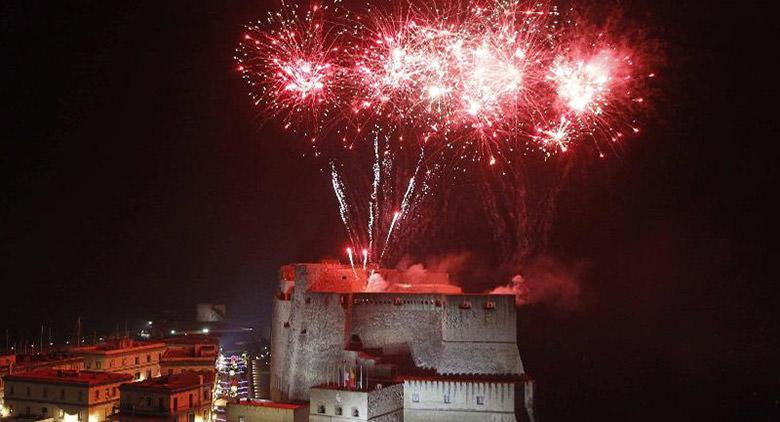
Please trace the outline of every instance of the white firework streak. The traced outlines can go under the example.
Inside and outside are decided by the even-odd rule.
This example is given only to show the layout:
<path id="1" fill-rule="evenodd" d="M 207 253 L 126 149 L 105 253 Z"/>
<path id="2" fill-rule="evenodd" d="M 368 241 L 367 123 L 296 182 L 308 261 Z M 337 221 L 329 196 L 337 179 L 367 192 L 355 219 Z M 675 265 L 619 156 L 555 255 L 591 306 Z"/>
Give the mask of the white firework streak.
<path id="1" fill-rule="evenodd" d="M 334 161 L 331 161 L 332 177 L 332 182 L 335 194 L 339 203 L 339 210 L 340 216 L 344 224 L 350 238 L 353 244 L 357 244 L 356 239 L 352 230 L 349 217 L 349 208 L 347 202 L 346 195 L 344 191 L 344 186 L 335 164 Z"/>
<path id="2" fill-rule="evenodd" d="M 424 159 L 424 149 L 421 149 L 421 151 L 419 159 L 413 175 L 410 180 L 402 200 L 400 211 L 395 213 L 391 222 L 380 257 L 380 262 L 384 255 L 395 227 L 398 220 L 402 219 L 408 210 L 410 205 L 410 199 L 415 187 L 417 177 L 423 161 Z"/>
<path id="3" fill-rule="evenodd" d="M 378 191 L 380 183 L 381 175 L 379 148 L 379 134 L 377 133 L 374 140 L 374 150 L 375 160 L 373 166 L 373 173 L 374 177 L 373 180 L 372 193 L 370 198 L 369 209 L 368 233 L 369 239 L 369 251 L 373 251 L 373 236 L 377 203 L 378 197 Z"/>

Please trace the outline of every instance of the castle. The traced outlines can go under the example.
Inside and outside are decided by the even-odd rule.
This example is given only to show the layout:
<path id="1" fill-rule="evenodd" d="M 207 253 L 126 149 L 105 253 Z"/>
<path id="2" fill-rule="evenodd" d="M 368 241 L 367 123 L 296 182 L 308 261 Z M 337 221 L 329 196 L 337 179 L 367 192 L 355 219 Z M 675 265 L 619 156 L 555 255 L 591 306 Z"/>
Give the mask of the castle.
<path id="1" fill-rule="evenodd" d="M 276 402 L 311 402 L 310 421 L 342 420 L 337 416 L 350 415 L 360 420 L 393 421 L 511 421 L 533 419 L 532 407 L 533 383 L 525 374 L 516 343 L 516 310 L 513 295 L 464 294 L 460 288 L 450 283 L 448 274 L 427 272 L 411 283 L 403 272 L 396 270 L 355 268 L 335 263 L 283 265 L 273 307 L 271 374 L 271 398 Z M 366 291 L 369 277 L 383 279 L 382 291 Z M 353 395 L 356 405 L 345 405 Z"/>

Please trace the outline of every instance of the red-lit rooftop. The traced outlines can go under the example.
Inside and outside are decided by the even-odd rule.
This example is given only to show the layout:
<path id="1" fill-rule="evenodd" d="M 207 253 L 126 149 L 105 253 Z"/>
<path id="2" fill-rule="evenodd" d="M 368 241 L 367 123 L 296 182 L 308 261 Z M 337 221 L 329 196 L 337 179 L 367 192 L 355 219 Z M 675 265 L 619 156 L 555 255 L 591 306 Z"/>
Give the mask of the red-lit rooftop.
<path id="1" fill-rule="evenodd" d="M 281 409 L 285 409 L 294 410 L 308 405 L 308 403 L 294 402 L 296 403 L 286 403 L 269 401 L 251 400 L 245 400 L 247 401 L 242 401 L 231 403 L 231 405 L 252 406 L 257 407 L 261 407 Z"/>
<path id="2" fill-rule="evenodd" d="M 165 347 L 165 343 L 159 342 L 146 342 L 129 339 L 119 339 L 117 340 L 111 340 L 99 345 L 76 347 L 70 350 L 72 353 L 80 355 L 85 354 L 114 354 L 123 353 L 129 351 L 136 351 L 157 349 L 161 349 Z"/>
<path id="3" fill-rule="evenodd" d="M 167 375 L 155 378 L 151 378 L 137 382 L 123 385 L 120 389 L 137 391 L 140 390 L 149 391 L 153 390 L 166 392 L 191 389 L 200 387 L 203 383 L 209 385 L 213 383 L 214 375 L 214 371 L 193 371 L 176 374 Z"/>
<path id="4" fill-rule="evenodd" d="M 51 384 L 68 384 L 88 386 L 126 382 L 131 381 L 133 377 L 128 374 L 114 373 L 91 371 L 75 371 L 48 369 L 42 369 L 20 374 L 8 375 L 5 381 L 33 382 Z"/>

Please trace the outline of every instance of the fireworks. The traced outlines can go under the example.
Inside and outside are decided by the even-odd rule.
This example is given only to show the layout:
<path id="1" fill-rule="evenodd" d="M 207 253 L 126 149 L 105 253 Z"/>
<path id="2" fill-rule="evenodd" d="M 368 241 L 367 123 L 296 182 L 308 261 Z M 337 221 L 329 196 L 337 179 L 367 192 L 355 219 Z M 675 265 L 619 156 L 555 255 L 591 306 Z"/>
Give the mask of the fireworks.
<path id="1" fill-rule="evenodd" d="M 367 5 L 361 12 L 348 10 L 337 0 L 329 5 L 284 5 L 282 11 L 270 14 L 266 22 L 248 26 L 236 54 L 238 69 L 250 87 L 250 95 L 266 118 L 280 117 L 285 128 L 299 131 L 329 163 L 340 213 L 355 251 L 363 250 L 363 267 L 369 259 L 382 259 L 403 222 L 418 214 L 424 196 L 433 192 L 437 175 L 457 162 L 483 163 L 503 171 L 529 153 L 540 149 L 545 157 L 569 151 L 574 145 L 588 140 L 603 158 L 602 146 L 637 130 L 633 112 L 643 101 L 641 81 L 656 74 L 636 65 L 639 48 L 633 48 L 605 30 L 585 31 L 575 15 L 565 16 L 553 5 L 505 0 L 431 4 L 411 1 L 390 11 Z M 371 162 L 368 168 L 360 167 L 359 183 L 368 178 L 368 187 L 356 186 L 344 164 L 352 160 Z"/>

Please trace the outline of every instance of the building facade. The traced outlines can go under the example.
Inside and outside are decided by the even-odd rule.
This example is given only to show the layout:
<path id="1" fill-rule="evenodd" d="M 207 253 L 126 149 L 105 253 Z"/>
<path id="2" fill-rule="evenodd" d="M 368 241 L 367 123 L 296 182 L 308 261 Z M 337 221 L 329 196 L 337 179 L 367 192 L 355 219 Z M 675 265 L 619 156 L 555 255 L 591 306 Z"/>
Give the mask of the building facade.
<path id="1" fill-rule="evenodd" d="M 10 375 L 6 377 L 6 403 L 12 416 L 23 416 L 50 417 L 59 422 L 100 422 L 110 419 L 119 404 L 119 388 L 121 384 L 131 381 L 132 377 L 126 374 L 89 371 L 75 371 L 44 369 L 21 374 Z"/>
<path id="2" fill-rule="evenodd" d="M 216 361 L 219 351 L 219 341 L 217 338 L 203 335 L 189 335 L 187 336 L 172 337 L 164 339 L 166 349 L 161 358 L 160 365 L 160 373 L 164 375 L 178 374 L 183 372 L 200 371 L 214 371 Z"/>
<path id="3" fill-rule="evenodd" d="M 429 377 L 408 377 L 403 384 L 403 413 L 405 422 L 447 422 L 452 421 L 475 422 L 516 422 L 516 413 L 523 413 L 525 386 L 529 384 L 521 377 L 476 377 L 472 376 L 442 377 L 433 376 Z"/>
<path id="4" fill-rule="evenodd" d="M 254 400 L 242 400 L 228 403 L 226 409 L 226 422 L 304 422 L 309 421 L 309 405 L 306 403 L 282 403 Z"/>
<path id="5" fill-rule="evenodd" d="M 84 370 L 84 362 L 83 358 L 59 353 L 49 353 L 51 354 L 31 355 L 18 355 L 12 354 L 0 355 L 0 416 L 7 416 L 9 412 L 7 407 L 4 403 L 5 387 L 5 376 L 12 374 L 22 374 L 42 369 L 59 369 L 73 371 Z"/>
<path id="6" fill-rule="evenodd" d="M 119 413 L 114 419 L 120 422 L 162 421 L 173 422 L 204 422 L 211 421 L 211 411 L 214 377 L 214 371 L 202 371 L 173 374 L 122 385 L 120 389 L 121 396 Z"/>
<path id="7" fill-rule="evenodd" d="M 334 385 L 324 385 L 311 388 L 311 392 L 309 422 L 365 421 L 378 422 L 400 422 L 404 420 L 403 384 L 397 384 L 385 385 L 372 383 L 364 388 L 347 388 Z"/>
<path id="8" fill-rule="evenodd" d="M 142 342 L 129 339 L 118 339 L 109 341 L 101 345 L 77 347 L 70 350 L 72 354 L 83 358 L 86 370 L 129 374 L 135 381 L 160 376 L 160 362 L 166 347 L 165 343 L 159 342 Z"/>

